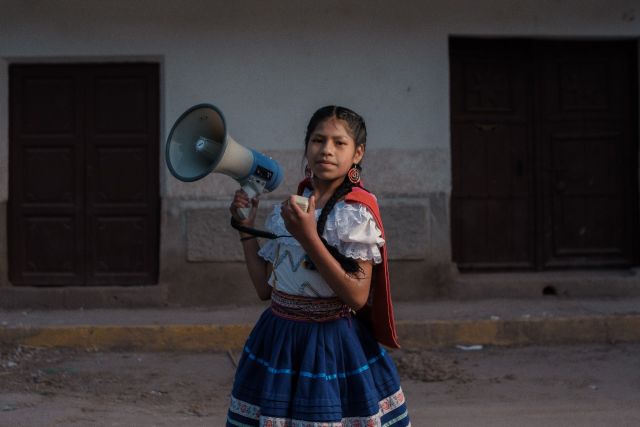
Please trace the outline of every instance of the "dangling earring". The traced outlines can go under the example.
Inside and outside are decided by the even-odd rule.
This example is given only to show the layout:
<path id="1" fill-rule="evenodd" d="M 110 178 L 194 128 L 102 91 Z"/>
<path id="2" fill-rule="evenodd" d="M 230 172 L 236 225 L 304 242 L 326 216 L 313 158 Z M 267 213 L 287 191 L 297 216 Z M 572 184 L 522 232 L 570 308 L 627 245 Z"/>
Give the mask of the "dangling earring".
<path id="1" fill-rule="evenodd" d="M 310 179 L 313 178 L 313 173 L 311 169 L 308 165 L 305 165 L 305 172 L 304 170 L 305 177 Z"/>
<path id="2" fill-rule="evenodd" d="M 348 178 L 351 183 L 355 185 L 359 184 L 360 180 L 360 173 L 361 167 L 357 164 L 355 164 L 349 169 L 348 174 Z"/>

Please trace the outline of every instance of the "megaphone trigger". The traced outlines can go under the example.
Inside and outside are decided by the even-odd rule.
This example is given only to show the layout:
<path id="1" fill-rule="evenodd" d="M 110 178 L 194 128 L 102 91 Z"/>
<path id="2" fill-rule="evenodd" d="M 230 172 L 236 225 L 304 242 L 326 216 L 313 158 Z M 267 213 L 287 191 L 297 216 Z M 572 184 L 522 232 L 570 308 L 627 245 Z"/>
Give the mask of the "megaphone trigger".
<path id="1" fill-rule="evenodd" d="M 263 191 L 265 186 L 265 182 L 259 179 L 253 178 L 255 177 L 250 177 L 241 187 L 243 191 L 247 194 L 250 200 L 251 200 L 260 195 Z M 251 207 L 237 209 L 238 213 L 243 220 L 248 218 L 251 211 Z"/>

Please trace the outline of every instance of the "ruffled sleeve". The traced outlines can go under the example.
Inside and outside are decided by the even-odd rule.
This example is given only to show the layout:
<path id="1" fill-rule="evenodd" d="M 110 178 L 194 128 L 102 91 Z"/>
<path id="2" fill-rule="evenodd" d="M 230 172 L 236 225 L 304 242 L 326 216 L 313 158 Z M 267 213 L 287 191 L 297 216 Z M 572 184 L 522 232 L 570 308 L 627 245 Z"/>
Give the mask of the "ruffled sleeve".
<path id="1" fill-rule="evenodd" d="M 377 264 L 382 262 L 382 257 L 379 248 L 383 246 L 385 242 L 372 214 L 362 203 L 347 203 L 342 201 L 337 203 L 327 220 L 324 236 L 329 244 L 336 247 L 341 253 L 348 257 L 359 260 L 372 260 Z"/>

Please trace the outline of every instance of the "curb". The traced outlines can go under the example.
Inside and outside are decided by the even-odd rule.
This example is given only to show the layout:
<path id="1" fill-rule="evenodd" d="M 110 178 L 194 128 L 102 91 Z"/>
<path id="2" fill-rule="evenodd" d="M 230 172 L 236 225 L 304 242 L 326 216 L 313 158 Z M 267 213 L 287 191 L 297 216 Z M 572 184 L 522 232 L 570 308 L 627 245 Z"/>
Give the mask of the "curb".
<path id="1" fill-rule="evenodd" d="M 640 341 L 640 315 L 622 315 L 620 316 L 600 316 L 515 320 L 469 320 L 447 321 L 404 322 L 398 326 L 399 339 L 402 345 L 409 348 L 440 348 L 458 345 L 472 345 L 515 346 L 557 344 L 604 343 L 629 342 Z"/>
<path id="2" fill-rule="evenodd" d="M 518 346 L 531 345 L 629 342 L 640 341 L 640 314 L 629 315 L 507 320 L 451 320 L 401 321 L 397 324 L 399 339 L 404 348 L 434 349 L 462 345 Z M 224 351 L 241 349 L 252 328 L 252 324 L 216 325 L 115 325 L 95 326 L 87 325 L 0 327 L 0 344 L 11 346 L 19 345 L 48 348 L 79 348 L 99 351 L 116 350 L 145 351 Z"/>

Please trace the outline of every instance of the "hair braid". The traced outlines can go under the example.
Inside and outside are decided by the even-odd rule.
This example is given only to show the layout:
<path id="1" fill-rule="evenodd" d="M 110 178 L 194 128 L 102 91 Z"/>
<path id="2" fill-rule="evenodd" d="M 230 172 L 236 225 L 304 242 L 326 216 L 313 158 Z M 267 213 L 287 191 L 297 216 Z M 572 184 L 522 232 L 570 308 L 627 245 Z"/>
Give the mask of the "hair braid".
<path id="1" fill-rule="evenodd" d="M 333 209 L 336 203 L 349 193 L 350 193 L 355 185 L 347 177 L 334 192 L 323 208 L 317 222 L 317 231 L 324 245 L 330 253 L 340 264 L 343 269 L 349 274 L 362 273 L 363 271 L 357 261 L 342 254 L 336 247 L 329 245 L 327 241 L 322 237 L 328 216 Z"/>

